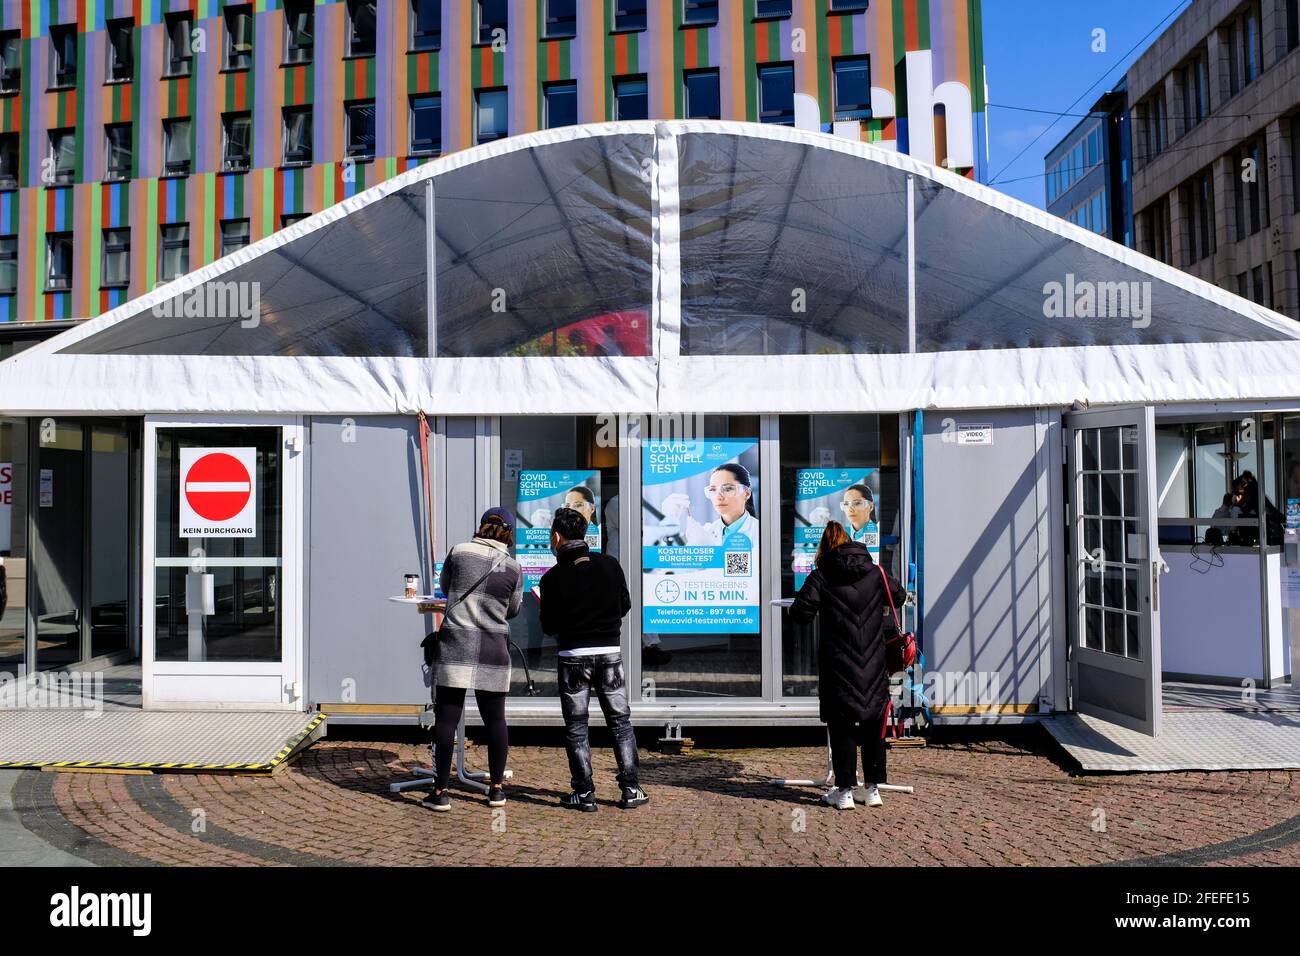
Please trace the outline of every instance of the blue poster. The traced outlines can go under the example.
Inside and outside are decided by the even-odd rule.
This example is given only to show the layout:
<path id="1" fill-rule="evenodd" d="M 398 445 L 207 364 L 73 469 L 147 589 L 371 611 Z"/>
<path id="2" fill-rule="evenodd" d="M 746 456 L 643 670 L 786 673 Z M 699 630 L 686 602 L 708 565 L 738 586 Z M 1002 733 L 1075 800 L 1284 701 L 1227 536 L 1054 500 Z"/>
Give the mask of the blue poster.
<path id="1" fill-rule="evenodd" d="M 593 552 L 601 550 L 600 529 L 596 523 L 600 512 L 600 472 L 595 470 L 520 470 L 516 498 L 516 557 L 523 571 L 525 591 L 537 585 L 541 576 L 557 562 L 550 548 L 550 530 L 554 512 L 561 507 L 569 507 L 582 513 L 589 522 L 586 539 Z"/>
<path id="2" fill-rule="evenodd" d="M 805 468 L 796 470 L 795 522 L 792 567 L 796 592 L 800 588 L 813 568 L 815 555 L 826 524 L 831 520 L 839 520 L 852 540 L 865 544 L 874 562 L 880 563 L 880 538 L 878 520 L 878 502 L 880 486 L 879 468 L 842 469 L 828 468 Z"/>
<path id="3" fill-rule="evenodd" d="M 760 634 L 758 482 L 758 439 L 704 439 L 681 441 L 647 439 L 642 446 L 642 506 L 643 528 L 642 567 L 643 632 L 663 634 Z"/>

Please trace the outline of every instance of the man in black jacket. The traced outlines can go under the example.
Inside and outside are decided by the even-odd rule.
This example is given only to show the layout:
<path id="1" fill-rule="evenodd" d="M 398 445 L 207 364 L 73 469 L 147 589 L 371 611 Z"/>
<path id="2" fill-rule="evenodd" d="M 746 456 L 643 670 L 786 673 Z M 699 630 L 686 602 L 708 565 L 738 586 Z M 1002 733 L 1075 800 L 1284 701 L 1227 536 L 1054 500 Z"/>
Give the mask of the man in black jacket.
<path id="1" fill-rule="evenodd" d="M 541 627 L 545 634 L 556 636 L 559 650 L 559 688 L 573 792 L 560 800 L 563 807 L 590 812 L 596 810 L 588 730 L 589 695 L 595 689 L 606 721 L 614 737 L 621 798 L 618 805 L 626 810 L 640 806 L 650 799 L 638 785 L 638 759 L 621 656 L 621 622 L 632 606 L 621 565 L 610 555 L 591 552 L 585 541 L 588 519 L 572 508 L 556 509 L 551 528 L 551 546 L 558 563 L 544 574 L 539 585 Z"/>

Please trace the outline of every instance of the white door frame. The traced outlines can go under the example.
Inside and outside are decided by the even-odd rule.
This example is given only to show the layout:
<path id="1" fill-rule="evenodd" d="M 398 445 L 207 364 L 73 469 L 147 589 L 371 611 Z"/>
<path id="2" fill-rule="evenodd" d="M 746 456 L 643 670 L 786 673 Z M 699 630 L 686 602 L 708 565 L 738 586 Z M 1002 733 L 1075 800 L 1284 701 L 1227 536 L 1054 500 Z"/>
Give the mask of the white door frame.
<path id="1" fill-rule="evenodd" d="M 305 444 L 303 420 L 300 416 L 166 416 L 145 416 L 142 440 L 141 631 L 142 689 L 144 709 L 302 711 L 305 705 L 304 682 L 304 452 Z M 157 432 L 158 428 L 233 427 L 243 426 L 277 427 L 281 429 L 281 538 L 280 581 L 282 659 L 278 662 L 196 662 L 155 660 L 156 594 L 155 578 L 157 465 Z M 170 686 L 162 693 L 155 685 L 160 680 Z M 257 694 L 248 690 L 258 684 Z M 278 696 L 272 690 L 278 682 Z"/>
<path id="2" fill-rule="evenodd" d="M 1069 483 L 1069 646 L 1073 709 L 1151 736 L 1160 734 L 1162 711 L 1162 676 L 1159 607 L 1159 570 L 1163 563 L 1159 549 L 1155 480 L 1154 409 L 1149 405 L 1097 409 L 1065 415 L 1063 422 L 1067 438 L 1067 479 Z M 1138 532 L 1125 535 L 1124 561 L 1116 562 L 1103 551 L 1090 558 L 1085 551 L 1082 449 L 1083 431 L 1100 428 L 1133 429 L 1137 506 L 1133 519 Z M 1136 565 L 1136 596 L 1140 626 L 1141 657 L 1128 657 L 1085 646 L 1085 563 L 1100 563 L 1103 573 L 1117 567 L 1123 575 L 1128 565 Z M 1081 687 L 1080 668 L 1087 667 L 1090 687 Z M 1105 595 L 1105 580 L 1098 585 Z M 1127 500 L 1122 511 L 1127 514 Z"/>

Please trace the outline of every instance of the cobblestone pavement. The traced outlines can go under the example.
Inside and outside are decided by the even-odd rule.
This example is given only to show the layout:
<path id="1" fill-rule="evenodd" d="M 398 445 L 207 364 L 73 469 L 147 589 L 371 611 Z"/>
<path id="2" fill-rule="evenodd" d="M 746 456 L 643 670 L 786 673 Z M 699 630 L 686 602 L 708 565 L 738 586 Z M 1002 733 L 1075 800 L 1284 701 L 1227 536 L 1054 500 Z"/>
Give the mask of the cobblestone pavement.
<path id="1" fill-rule="evenodd" d="M 515 775 L 505 812 L 490 810 L 480 795 L 453 790 L 453 812 L 437 815 L 419 806 L 424 790 L 390 795 L 388 785 L 428 758 L 426 744 L 321 740 L 276 776 L 124 775 L 26 772 L 13 787 L 14 808 L 26 828 L 52 846 L 93 863 L 189 865 L 522 864 L 646 865 L 937 864 L 1076 865 L 1146 861 L 1276 866 L 1300 864 L 1300 771 L 1157 774 L 1075 777 L 1052 744 L 1035 733 L 976 743 L 950 743 L 890 752 L 891 780 L 915 785 L 915 795 L 886 794 L 884 808 L 836 811 L 820 806 L 812 788 L 781 789 L 767 782 L 773 776 L 813 776 L 821 769 L 825 751 L 809 745 L 768 749 L 700 749 L 674 757 L 642 750 L 642 778 L 652 802 L 632 812 L 614 806 L 613 759 L 607 748 L 595 752 L 599 813 L 564 812 L 553 803 L 568 785 L 565 758 L 559 746 L 514 746 L 509 760 Z M 472 765 L 485 765 L 485 750 L 477 745 L 470 750 Z"/>

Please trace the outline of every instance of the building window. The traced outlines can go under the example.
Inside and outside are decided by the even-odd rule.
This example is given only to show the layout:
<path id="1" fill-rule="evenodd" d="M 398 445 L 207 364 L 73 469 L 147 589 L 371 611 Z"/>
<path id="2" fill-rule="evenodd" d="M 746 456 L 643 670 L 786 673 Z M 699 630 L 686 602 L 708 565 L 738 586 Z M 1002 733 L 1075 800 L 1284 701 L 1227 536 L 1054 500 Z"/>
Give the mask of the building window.
<path id="1" fill-rule="evenodd" d="M 178 118 L 163 121 L 164 176 L 188 176 L 191 170 L 191 122 L 189 118 Z"/>
<path id="2" fill-rule="evenodd" d="M 0 294 L 13 294 L 17 292 L 18 274 L 18 238 L 14 235 L 0 237 Z"/>
<path id="3" fill-rule="evenodd" d="M 251 112 L 235 112 L 222 115 L 222 171 L 244 171 L 251 167 Z"/>
<path id="4" fill-rule="evenodd" d="M 1208 58 L 1206 53 L 1202 52 L 1196 58 L 1193 64 L 1192 84 L 1193 100 L 1195 105 L 1194 116 L 1198 124 L 1208 117 L 1210 110 L 1209 95 Z"/>
<path id="5" fill-rule="evenodd" d="M 1287 0 L 1286 9 L 1287 50 L 1290 51 L 1300 47 L 1300 0 Z"/>
<path id="6" fill-rule="evenodd" d="M 21 62 L 22 40 L 20 31 L 13 30 L 0 33 L 0 93 L 15 93 L 21 90 Z"/>
<path id="7" fill-rule="evenodd" d="M 1266 159 L 1262 144 L 1258 141 L 1246 145 L 1232 154 L 1235 201 L 1236 239 L 1240 240 L 1248 235 L 1252 235 L 1269 224 L 1269 214 L 1267 196 L 1267 176 Z"/>
<path id="8" fill-rule="evenodd" d="M 347 56 L 364 57 L 375 56 L 376 23 L 376 0 L 348 0 L 347 5 L 348 27 Z"/>
<path id="9" fill-rule="evenodd" d="M 614 0 L 614 28 L 615 32 L 632 31 L 645 31 L 647 26 L 646 0 Z"/>
<path id="10" fill-rule="evenodd" d="M 759 19 L 776 18 L 789 18 L 792 14 L 792 0 L 755 0 L 755 17 Z"/>
<path id="11" fill-rule="evenodd" d="M 1147 255 L 1167 264 L 1171 261 L 1170 251 L 1172 242 L 1168 200 L 1167 196 L 1157 201 L 1140 214 L 1146 225 L 1142 251 Z"/>
<path id="12" fill-rule="evenodd" d="M 165 77 L 187 76 L 191 73 L 192 59 L 191 36 L 193 28 L 193 18 L 191 12 L 167 14 L 165 18 L 166 30 L 166 68 Z M 227 32 L 229 32 L 229 11 L 227 11 Z"/>
<path id="13" fill-rule="evenodd" d="M 477 90 L 475 94 L 476 103 L 475 120 L 475 143 L 485 143 L 508 136 L 508 92 L 503 88 Z"/>
<path id="14" fill-rule="evenodd" d="M 1216 248 L 1212 173 L 1207 169 L 1193 177 L 1191 181 L 1182 187 L 1182 200 L 1188 219 L 1188 265 L 1198 262 L 1214 253 Z"/>
<path id="15" fill-rule="evenodd" d="M 718 23 L 718 5 L 717 0 L 683 0 L 683 23 L 687 25 L 711 25 Z"/>
<path id="16" fill-rule="evenodd" d="M 312 160 L 312 142 L 313 132 L 312 111 L 310 107 L 285 107 L 283 111 L 283 127 L 282 132 L 283 144 L 282 165 L 289 166 L 310 164 Z"/>
<path id="17" fill-rule="evenodd" d="M 249 70 L 252 64 L 254 31 L 252 6 L 246 5 L 234 7 L 228 7 L 224 10 L 226 40 L 224 70 Z"/>
<path id="18" fill-rule="evenodd" d="M 285 214 L 280 217 L 280 228 L 283 229 L 288 227 L 309 217 L 311 213 L 294 213 L 290 214 Z"/>
<path id="19" fill-rule="evenodd" d="M 410 151 L 412 155 L 438 155 L 441 151 L 441 94 L 412 95 L 410 100 L 411 118 L 410 124 L 411 136 Z"/>
<path id="20" fill-rule="evenodd" d="M 130 228 L 103 229 L 100 288 L 125 288 L 129 286 L 130 270 Z"/>
<path id="21" fill-rule="evenodd" d="M 1245 72 L 1244 80 L 1247 85 L 1258 78 L 1262 51 L 1261 46 L 1258 10 L 1252 9 L 1247 12 L 1244 20 L 1243 39 L 1245 46 L 1243 53 L 1243 64 Z"/>
<path id="22" fill-rule="evenodd" d="M 105 125 L 105 148 L 106 164 L 105 179 L 111 181 L 129 180 L 132 176 L 133 159 L 132 126 L 129 122 Z"/>
<path id="23" fill-rule="evenodd" d="M 372 160 L 375 155 L 375 99 L 348 101 L 344 104 L 345 120 L 346 153 L 349 158 L 355 160 Z"/>
<path id="24" fill-rule="evenodd" d="M 313 58 L 314 8 L 312 0 L 285 0 L 284 6 L 285 20 L 285 37 L 284 64 L 299 64 L 311 62 Z"/>
<path id="25" fill-rule="evenodd" d="M 18 187 L 19 139 L 19 133 L 13 132 L 0 134 L 0 189 L 12 189 Z"/>
<path id="26" fill-rule="evenodd" d="M 625 77 L 616 77 L 613 82 L 615 102 L 614 120 L 643 120 L 648 118 L 648 83 L 645 75 Z"/>
<path id="27" fill-rule="evenodd" d="M 69 128 L 49 130 L 49 156 L 52 161 L 53 183 L 58 185 L 74 183 L 76 178 L 76 141 L 75 130 Z"/>
<path id="28" fill-rule="evenodd" d="M 544 38 L 570 38 L 576 36 L 576 0 L 546 0 L 545 13 Z"/>
<path id="29" fill-rule="evenodd" d="M 868 0 L 830 0 L 829 9 L 832 12 L 853 12 L 865 10 L 868 6 Z"/>
<path id="30" fill-rule="evenodd" d="M 130 81 L 133 76 L 134 52 L 133 48 L 134 22 L 130 19 L 109 20 L 106 25 L 107 57 L 107 82 L 121 82 Z"/>
<path id="31" fill-rule="evenodd" d="M 73 238 L 71 232 L 47 233 L 46 244 L 46 291 L 65 291 L 71 289 L 73 266 Z"/>
<path id="32" fill-rule="evenodd" d="M 1293 211 L 1300 213 L 1300 112 L 1290 119 L 1290 145 L 1292 160 L 1292 185 Z M 1296 277 L 1300 282 L 1300 274 Z"/>
<path id="33" fill-rule="evenodd" d="M 171 281 L 189 272 L 189 232 L 187 223 L 161 225 L 160 230 L 160 238 L 158 276 L 160 282 Z"/>
<path id="34" fill-rule="evenodd" d="M 717 69 L 690 70 L 684 74 L 685 116 L 690 119 L 720 119 L 720 75 Z"/>
<path id="35" fill-rule="evenodd" d="M 250 241 L 250 220 L 244 219 L 223 220 L 220 224 L 221 246 L 219 255 L 224 256 L 238 249 L 246 247 Z"/>
<path id="36" fill-rule="evenodd" d="M 77 32 L 75 23 L 68 25 L 55 25 L 50 27 L 51 64 L 49 88 L 55 89 L 75 87 L 77 74 Z"/>
<path id="37" fill-rule="evenodd" d="M 762 65 L 758 67 L 759 105 L 759 118 L 761 122 L 792 126 L 794 122 L 794 73 L 792 63 Z"/>
<path id="38" fill-rule="evenodd" d="M 869 58 L 865 56 L 857 56 L 833 59 L 834 85 L 834 119 L 839 120 L 862 120 L 871 118 L 871 102 Z"/>
<path id="39" fill-rule="evenodd" d="M 575 81 L 562 81 L 546 84 L 543 88 L 543 93 L 545 113 L 544 118 L 544 128 L 555 128 L 577 124 L 577 85 Z"/>
<path id="40" fill-rule="evenodd" d="M 496 37 L 499 29 L 501 38 L 505 40 L 508 23 L 508 0 L 476 0 L 477 43 L 482 44 L 491 44 Z"/>
<path id="41" fill-rule="evenodd" d="M 1300 276 L 1300 250 L 1295 251 L 1295 271 L 1297 276 Z M 1295 317 L 1300 321 L 1300 291 L 1297 291 Z"/>
<path id="42" fill-rule="evenodd" d="M 441 0 L 413 0 L 411 49 L 418 51 L 439 50 L 441 35 Z"/>

